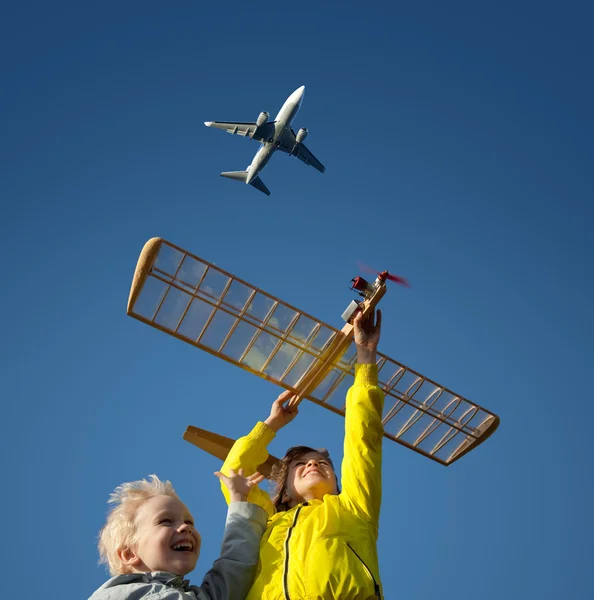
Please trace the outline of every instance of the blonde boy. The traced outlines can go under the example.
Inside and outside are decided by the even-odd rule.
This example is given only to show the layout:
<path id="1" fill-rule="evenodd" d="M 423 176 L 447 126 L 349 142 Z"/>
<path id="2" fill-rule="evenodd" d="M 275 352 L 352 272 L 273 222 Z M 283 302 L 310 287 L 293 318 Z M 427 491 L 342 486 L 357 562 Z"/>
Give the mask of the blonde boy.
<path id="1" fill-rule="evenodd" d="M 151 475 L 149 481 L 143 480 L 121 484 L 112 494 L 109 501 L 114 505 L 100 534 L 99 545 L 100 561 L 107 564 L 113 577 L 98 589 L 88 600 L 243 600 L 252 583 L 257 566 L 260 540 L 267 521 L 266 511 L 254 504 L 246 502 L 250 489 L 263 479 L 258 473 L 244 479 L 241 470 L 228 476 L 216 473 L 229 491 L 232 501 L 229 507 L 221 553 L 199 587 L 192 585 L 183 577 L 195 568 L 200 553 L 201 537 L 195 527 L 191 513 L 178 497 L 169 481 L 161 482 L 156 475 Z"/>

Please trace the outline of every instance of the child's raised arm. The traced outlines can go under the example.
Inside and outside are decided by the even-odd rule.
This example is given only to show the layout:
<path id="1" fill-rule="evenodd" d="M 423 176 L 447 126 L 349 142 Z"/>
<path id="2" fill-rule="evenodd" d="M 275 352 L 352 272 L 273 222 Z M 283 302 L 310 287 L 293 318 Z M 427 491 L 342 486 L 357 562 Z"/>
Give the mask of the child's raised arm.
<path id="1" fill-rule="evenodd" d="M 342 467 L 342 497 L 352 510 L 378 527 L 381 497 L 382 438 L 383 434 L 382 417 L 384 394 L 378 385 L 376 357 L 381 328 L 381 313 L 378 309 L 376 322 L 373 312 L 364 320 L 361 312 L 354 318 L 355 335 L 358 363 L 355 367 L 355 382 L 347 394 L 345 424 L 344 457 Z"/>
<path id="2" fill-rule="evenodd" d="M 221 469 L 221 473 L 228 475 L 233 471 L 241 469 L 248 475 L 255 473 L 257 468 L 267 460 L 268 456 L 267 446 L 275 436 L 277 431 L 293 420 L 298 411 L 296 407 L 289 407 L 288 404 L 293 395 L 290 391 L 282 392 L 272 405 L 269 417 L 263 422 L 258 422 L 254 428 L 248 435 L 238 439 L 231 449 Z M 276 511 L 271 503 L 269 495 L 258 487 L 254 487 L 250 492 L 249 500 L 265 509 L 271 517 Z M 222 490 L 227 502 L 231 501 L 229 492 L 223 484 Z"/>
<path id="3" fill-rule="evenodd" d="M 268 513 L 259 506 L 245 501 L 251 491 L 257 489 L 257 483 L 265 478 L 259 472 L 247 477 L 243 477 L 241 468 L 237 474 L 232 468 L 228 477 L 219 472 L 215 473 L 229 492 L 231 498 L 220 557 L 215 561 L 211 570 L 206 574 L 201 587 L 208 597 L 213 600 L 244 600 L 253 582 L 255 576 L 259 558 L 260 541 L 268 520 Z"/>

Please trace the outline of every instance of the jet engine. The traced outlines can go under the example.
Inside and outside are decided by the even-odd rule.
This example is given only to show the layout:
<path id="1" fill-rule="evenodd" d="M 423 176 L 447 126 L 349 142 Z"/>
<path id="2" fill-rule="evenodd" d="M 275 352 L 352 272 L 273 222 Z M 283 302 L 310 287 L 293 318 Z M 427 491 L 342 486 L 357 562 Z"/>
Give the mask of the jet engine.
<path id="1" fill-rule="evenodd" d="M 296 137 L 296 141 L 298 144 L 303 142 L 307 136 L 309 131 L 305 128 L 301 128 L 298 132 Z"/>
<path id="2" fill-rule="evenodd" d="M 260 127 L 266 123 L 269 117 L 269 113 L 267 112 L 261 112 L 256 122 L 258 127 Z"/>

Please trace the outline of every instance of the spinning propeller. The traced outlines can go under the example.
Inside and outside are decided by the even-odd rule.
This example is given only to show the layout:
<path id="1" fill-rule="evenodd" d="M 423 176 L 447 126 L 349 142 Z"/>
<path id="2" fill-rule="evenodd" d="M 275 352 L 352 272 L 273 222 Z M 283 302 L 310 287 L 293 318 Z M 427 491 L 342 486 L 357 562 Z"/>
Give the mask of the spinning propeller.
<path id="1" fill-rule="evenodd" d="M 375 274 L 382 281 L 388 280 L 410 288 L 410 286 L 407 279 L 397 275 L 391 274 L 387 271 L 380 272 L 366 265 L 360 261 L 357 261 L 357 266 L 361 271 Z"/>

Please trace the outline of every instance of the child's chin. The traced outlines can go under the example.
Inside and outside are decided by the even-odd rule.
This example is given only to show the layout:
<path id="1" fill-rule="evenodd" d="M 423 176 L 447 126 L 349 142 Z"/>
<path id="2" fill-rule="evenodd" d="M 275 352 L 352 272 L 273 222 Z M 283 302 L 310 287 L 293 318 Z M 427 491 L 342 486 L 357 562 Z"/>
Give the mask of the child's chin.
<path id="1" fill-rule="evenodd" d="M 189 573 L 194 570 L 195 566 L 195 565 L 191 567 L 187 566 L 175 568 L 167 569 L 168 571 L 173 573 L 178 576 L 183 577 L 184 577 Z"/>
<path id="2" fill-rule="evenodd" d="M 307 486 L 307 491 L 314 494 L 321 499 L 325 495 L 331 493 L 330 487 L 325 480 L 321 479 L 316 479 L 311 481 L 309 486 Z"/>
<path id="3" fill-rule="evenodd" d="M 178 567 L 179 575 L 185 576 L 186 575 L 195 569 L 197 560 L 191 563 L 187 563 Z"/>
<path id="4" fill-rule="evenodd" d="M 197 563 L 197 558 L 192 556 L 192 560 L 175 561 L 168 569 L 164 569 L 175 574 L 179 576 L 184 576 L 193 571 Z"/>

